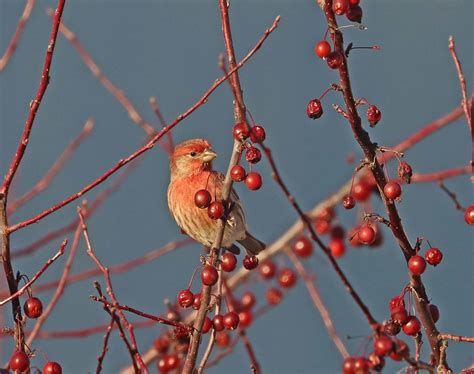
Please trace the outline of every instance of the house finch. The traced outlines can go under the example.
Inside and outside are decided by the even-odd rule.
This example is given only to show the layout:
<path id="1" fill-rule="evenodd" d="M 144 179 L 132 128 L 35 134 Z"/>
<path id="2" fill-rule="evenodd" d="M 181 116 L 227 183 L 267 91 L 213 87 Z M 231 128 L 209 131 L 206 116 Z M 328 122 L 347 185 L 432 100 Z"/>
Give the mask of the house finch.
<path id="1" fill-rule="evenodd" d="M 194 198 L 197 191 L 203 189 L 207 189 L 215 201 L 222 202 L 222 192 L 225 175 L 212 170 L 212 160 L 218 156 L 212 149 L 208 141 L 200 139 L 191 139 L 176 146 L 172 155 L 170 163 L 171 178 L 168 190 L 168 205 L 171 213 L 179 227 L 188 235 L 205 246 L 211 247 L 216 237 L 219 225 L 217 220 L 209 218 L 208 209 L 201 209 L 196 206 Z M 244 213 L 237 194 L 233 189 L 229 197 L 230 207 L 226 222 L 221 246 L 226 249 L 238 254 L 240 251 L 234 243 L 236 241 L 246 248 L 248 253 L 253 255 L 257 254 L 265 248 L 265 244 L 255 238 L 246 230 Z"/>

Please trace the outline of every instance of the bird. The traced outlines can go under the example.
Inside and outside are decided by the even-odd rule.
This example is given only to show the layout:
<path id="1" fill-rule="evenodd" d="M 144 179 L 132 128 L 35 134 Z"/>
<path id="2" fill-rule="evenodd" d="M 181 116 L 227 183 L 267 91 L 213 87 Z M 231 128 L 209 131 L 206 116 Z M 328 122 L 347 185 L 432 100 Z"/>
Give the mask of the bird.
<path id="1" fill-rule="evenodd" d="M 221 173 L 213 170 L 212 161 L 217 157 L 217 153 L 213 150 L 210 143 L 203 139 L 190 139 L 179 144 L 175 147 L 170 158 L 170 181 L 167 194 L 169 211 L 182 231 L 198 242 L 207 247 L 212 247 L 219 228 L 219 221 L 209 217 L 207 209 L 202 209 L 196 206 L 194 197 L 196 192 L 202 189 L 207 189 L 215 201 L 222 201 L 222 193 L 225 176 Z M 239 247 L 233 243 L 236 242 L 243 246 L 249 255 L 257 255 L 267 246 L 248 232 L 246 226 L 244 212 L 237 194 L 233 188 L 229 196 L 230 210 L 227 215 L 221 247 L 236 254 L 240 253 Z"/>

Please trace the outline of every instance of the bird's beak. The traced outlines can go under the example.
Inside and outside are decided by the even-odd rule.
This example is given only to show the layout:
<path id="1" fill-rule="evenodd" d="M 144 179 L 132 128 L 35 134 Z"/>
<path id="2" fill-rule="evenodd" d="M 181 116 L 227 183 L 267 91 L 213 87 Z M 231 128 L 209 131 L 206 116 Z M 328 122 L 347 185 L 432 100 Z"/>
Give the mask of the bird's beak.
<path id="1" fill-rule="evenodd" d="M 217 156 L 217 154 L 211 149 L 207 149 L 202 153 L 201 158 L 203 161 L 204 162 L 210 162 L 216 158 Z"/>

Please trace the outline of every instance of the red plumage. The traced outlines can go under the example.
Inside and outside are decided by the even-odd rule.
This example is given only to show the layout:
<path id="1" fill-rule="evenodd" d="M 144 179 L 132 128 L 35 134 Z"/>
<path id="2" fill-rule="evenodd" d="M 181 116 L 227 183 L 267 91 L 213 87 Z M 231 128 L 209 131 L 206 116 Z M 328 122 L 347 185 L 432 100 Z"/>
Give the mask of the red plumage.
<path id="1" fill-rule="evenodd" d="M 196 206 L 194 200 L 195 193 L 201 189 L 208 189 L 214 201 L 221 201 L 224 175 L 212 170 L 212 161 L 217 155 L 206 140 L 198 139 L 191 139 L 176 146 L 170 161 L 171 179 L 168 189 L 168 203 L 169 209 L 177 224 L 186 234 L 207 247 L 211 247 L 216 237 L 219 223 L 208 216 L 207 209 L 201 209 Z M 246 230 L 244 213 L 237 195 L 233 189 L 230 196 L 231 210 L 228 215 L 221 247 L 236 251 L 234 243 L 236 241 L 243 245 L 249 254 L 257 254 L 265 248 L 265 244 L 255 238 Z"/>

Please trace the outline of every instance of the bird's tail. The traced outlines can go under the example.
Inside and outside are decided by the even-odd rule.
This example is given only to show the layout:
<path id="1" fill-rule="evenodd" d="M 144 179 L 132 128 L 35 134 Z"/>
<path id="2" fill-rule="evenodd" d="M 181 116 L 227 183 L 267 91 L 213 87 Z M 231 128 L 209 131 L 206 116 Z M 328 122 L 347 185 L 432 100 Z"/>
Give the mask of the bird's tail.
<path id="1" fill-rule="evenodd" d="M 263 250 L 266 248 L 266 244 L 261 241 L 257 239 L 253 236 L 247 231 L 246 233 L 246 237 L 242 240 L 238 240 L 238 241 L 241 245 L 245 247 L 246 251 L 251 255 L 257 255 Z"/>

